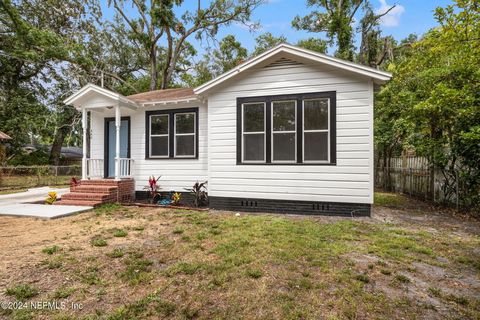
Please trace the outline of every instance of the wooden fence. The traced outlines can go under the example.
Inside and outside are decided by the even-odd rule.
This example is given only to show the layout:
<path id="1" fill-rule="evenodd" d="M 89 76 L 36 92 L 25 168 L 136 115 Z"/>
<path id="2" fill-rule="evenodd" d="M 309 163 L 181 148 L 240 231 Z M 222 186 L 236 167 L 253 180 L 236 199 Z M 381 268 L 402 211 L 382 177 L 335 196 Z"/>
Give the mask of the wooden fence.
<path id="1" fill-rule="evenodd" d="M 407 156 L 391 158 L 387 163 L 386 167 L 383 161 L 375 161 L 375 187 L 387 191 L 406 194 L 423 199 L 439 203 L 454 205 L 458 207 L 461 199 L 461 186 L 458 186 L 458 178 L 456 180 L 457 185 L 448 185 L 443 173 L 439 170 L 434 170 L 434 168 L 430 167 L 427 159 L 423 157 Z"/>

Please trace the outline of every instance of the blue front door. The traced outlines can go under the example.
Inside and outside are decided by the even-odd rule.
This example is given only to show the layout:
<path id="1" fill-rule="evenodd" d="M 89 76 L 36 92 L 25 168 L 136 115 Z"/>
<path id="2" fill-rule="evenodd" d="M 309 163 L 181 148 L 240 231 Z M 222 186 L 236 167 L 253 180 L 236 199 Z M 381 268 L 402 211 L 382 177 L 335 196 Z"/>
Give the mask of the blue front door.
<path id="1" fill-rule="evenodd" d="M 116 139 L 116 135 L 115 120 L 107 120 L 106 124 L 107 126 L 107 133 L 108 137 L 107 144 L 107 153 L 105 161 L 107 162 L 107 173 L 106 177 L 115 177 L 115 161 L 116 145 L 115 147 Z M 129 120 L 125 119 L 121 119 L 120 136 L 120 158 L 129 158 Z"/>

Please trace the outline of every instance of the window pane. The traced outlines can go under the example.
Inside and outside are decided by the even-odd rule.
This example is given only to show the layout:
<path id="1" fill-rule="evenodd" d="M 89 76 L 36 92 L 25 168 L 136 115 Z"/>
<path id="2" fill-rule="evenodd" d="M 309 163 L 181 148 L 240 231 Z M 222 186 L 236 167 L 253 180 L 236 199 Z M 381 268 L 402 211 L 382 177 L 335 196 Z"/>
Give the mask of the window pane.
<path id="1" fill-rule="evenodd" d="M 264 134 L 247 134 L 243 135 L 244 143 L 244 160 L 251 161 L 264 161 Z"/>
<path id="2" fill-rule="evenodd" d="M 179 156 L 194 156 L 195 135 L 189 135 L 187 136 L 176 136 L 176 155 Z"/>
<path id="3" fill-rule="evenodd" d="M 328 161 L 328 132 L 304 132 L 304 161 Z"/>
<path id="4" fill-rule="evenodd" d="M 273 131 L 295 131 L 295 101 L 286 101 L 284 102 L 273 102 Z"/>
<path id="5" fill-rule="evenodd" d="M 243 120 L 244 132 L 263 132 L 265 123 L 264 118 L 265 117 L 264 110 L 264 103 L 259 103 L 255 104 L 243 104 L 243 115 L 244 119 Z"/>
<path id="6" fill-rule="evenodd" d="M 149 133 L 153 135 L 162 134 L 168 134 L 168 115 L 153 115 L 155 116 L 151 116 L 151 133 Z"/>
<path id="7" fill-rule="evenodd" d="M 295 133 L 273 133 L 273 161 L 294 161 L 295 159 L 296 148 L 295 147 Z"/>
<path id="8" fill-rule="evenodd" d="M 305 130 L 313 130 L 328 129 L 328 99 L 316 99 L 314 100 L 304 100 L 304 126 Z"/>
<path id="9" fill-rule="evenodd" d="M 195 114 L 191 113 L 187 114 L 178 114 L 175 116 L 176 124 L 175 129 L 176 127 L 176 133 L 194 133 L 195 127 Z"/>
<path id="10" fill-rule="evenodd" d="M 162 136 L 160 137 L 151 137 L 151 156 L 168 156 L 168 136 Z"/>

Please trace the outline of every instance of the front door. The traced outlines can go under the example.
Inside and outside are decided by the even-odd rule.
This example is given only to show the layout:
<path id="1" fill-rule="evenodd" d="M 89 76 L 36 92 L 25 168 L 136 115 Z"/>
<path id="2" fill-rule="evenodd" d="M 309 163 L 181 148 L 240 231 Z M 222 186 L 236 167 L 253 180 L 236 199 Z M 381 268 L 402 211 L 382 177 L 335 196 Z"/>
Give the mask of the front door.
<path id="1" fill-rule="evenodd" d="M 115 177 L 115 172 L 116 138 L 116 134 L 115 119 L 111 118 L 107 118 L 105 121 L 105 149 L 106 153 L 105 160 L 105 177 L 110 178 Z M 130 121 L 129 117 L 122 117 L 121 121 L 120 134 L 120 158 L 130 158 L 130 142 L 129 144 Z"/>

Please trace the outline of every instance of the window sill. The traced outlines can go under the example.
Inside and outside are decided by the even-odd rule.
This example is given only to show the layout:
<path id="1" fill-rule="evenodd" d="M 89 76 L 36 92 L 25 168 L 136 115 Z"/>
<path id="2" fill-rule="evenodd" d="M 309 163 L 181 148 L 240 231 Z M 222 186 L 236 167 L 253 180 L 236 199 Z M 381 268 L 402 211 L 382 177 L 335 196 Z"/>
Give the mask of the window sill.
<path id="1" fill-rule="evenodd" d="M 169 157 L 161 158 L 149 157 L 145 157 L 145 160 L 187 160 L 198 159 L 198 157 L 193 156 L 191 157 Z"/>
<path id="2" fill-rule="evenodd" d="M 334 163 L 247 163 L 237 162 L 236 165 L 249 165 L 266 166 L 335 166 L 338 164 Z"/>

